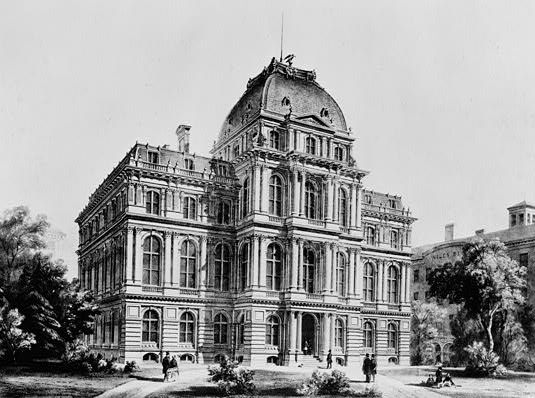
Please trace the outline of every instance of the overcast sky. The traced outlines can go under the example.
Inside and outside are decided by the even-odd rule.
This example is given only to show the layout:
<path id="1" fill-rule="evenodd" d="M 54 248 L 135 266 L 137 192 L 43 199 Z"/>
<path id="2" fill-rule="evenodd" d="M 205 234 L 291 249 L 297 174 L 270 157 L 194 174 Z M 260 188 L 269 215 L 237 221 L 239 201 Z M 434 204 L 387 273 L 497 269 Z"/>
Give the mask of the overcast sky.
<path id="1" fill-rule="evenodd" d="M 477 229 L 495 230 L 507 228 L 507 207 L 522 200 L 535 200 L 535 1 L 404 1 L 331 2 L 133 1 L 3 1 L 0 7 L 0 209 L 26 203 L 34 213 L 46 213 L 53 225 L 67 234 L 64 254 L 74 276 L 76 268 L 77 226 L 73 223 L 89 196 L 136 141 L 176 146 L 174 131 L 180 123 L 192 124 L 191 150 L 206 156 L 227 113 L 243 92 L 248 79 L 259 73 L 280 50 L 281 14 L 284 10 L 284 52 L 297 55 L 293 66 L 316 70 L 318 82 L 337 100 L 358 139 L 355 153 L 359 166 L 372 172 L 364 181 L 367 188 L 400 195 L 419 220 L 414 226 L 413 241 L 416 246 L 444 239 L 444 223 L 455 222 L 456 236 L 467 236 Z"/>

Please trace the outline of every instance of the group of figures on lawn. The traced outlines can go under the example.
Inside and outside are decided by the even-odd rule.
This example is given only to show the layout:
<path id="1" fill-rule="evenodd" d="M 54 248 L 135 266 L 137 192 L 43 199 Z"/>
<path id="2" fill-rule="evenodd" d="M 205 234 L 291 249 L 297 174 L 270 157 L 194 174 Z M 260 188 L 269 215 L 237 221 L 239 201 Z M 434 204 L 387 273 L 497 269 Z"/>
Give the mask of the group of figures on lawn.
<path id="1" fill-rule="evenodd" d="M 377 361 L 375 355 L 376 354 L 371 354 L 371 359 L 369 354 L 368 352 L 365 356 L 363 363 L 362 370 L 366 378 L 366 382 L 369 383 L 370 381 L 375 382 L 375 376 L 377 372 Z"/>
<path id="2" fill-rule="evenodd" d="M 162 360 L 162 369 L 164 376 L 164 382 L 170 382 L 177 381 L 179 373 L 178 363 L 176 355 L 170 356 L 169 352 L 166 352 L 166 354 Z"/>

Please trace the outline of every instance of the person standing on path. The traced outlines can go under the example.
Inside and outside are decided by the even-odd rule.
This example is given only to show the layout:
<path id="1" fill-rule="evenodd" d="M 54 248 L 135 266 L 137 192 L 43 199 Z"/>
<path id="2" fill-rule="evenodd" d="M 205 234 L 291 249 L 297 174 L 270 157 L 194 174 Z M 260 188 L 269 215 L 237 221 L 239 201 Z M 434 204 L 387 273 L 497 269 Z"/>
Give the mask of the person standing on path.
<path id="1" fill-rule="evenodd" d="M 369 383 L 370 381 L 371 359 L 370 361 L 369 353 L 366 353 L 365 358 L 363 362 L 362 370 L 364 374 L 366 377 L 366 382 Z"/>
<path id="2" fill-rule="evenodd" d="M 326 360 L 327 362 L 327 369 L 331 369 L 332 367 L 332 355 L 331 350 L 329 350 L 327 356 Z"/>
<path id="3" fill-rule="evenodd" d="M 167 381 L 167 370 L 169 369 L 170 365 L 170 356 L 168 351 L 167 351 L 165 356 L 162 360 L 162 369 L 164 376 L 163 382 Z"/>
<path id="4" fill-rule="evenodd" d="M 374 353 L 371 355 L 370 366 L 370 370 L 372 381 L 373 382 L 375 382 L 375 378 L 377 371 L 377 360 Z"/>

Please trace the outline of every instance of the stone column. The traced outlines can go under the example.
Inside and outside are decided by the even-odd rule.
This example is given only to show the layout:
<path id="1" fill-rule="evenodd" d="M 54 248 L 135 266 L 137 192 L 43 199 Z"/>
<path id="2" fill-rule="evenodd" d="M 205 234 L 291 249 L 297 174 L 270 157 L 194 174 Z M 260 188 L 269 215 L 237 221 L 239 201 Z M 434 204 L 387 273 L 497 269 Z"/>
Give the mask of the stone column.
<path id="1" fill-rule="evenodd" d="M 264 236 L 260 235 L 258 238 L 258 244 L 260 248 L 259 259 L 259 281 L 258 286 L 265 288 L 266 286 L 266 257 L 267 245 L 267 241 Z"/>
<path id="2" fill-rule="evenodd" d="M 301 353 L 302 343 L 302 311 L 299 311 L 295 314 L 297 314 L 297 327 L 296 336 L 297 334 L 296 348 L 297 352 Z"/>
<path id="3" fill-rule="evenodd" d="M 323 328 L 323 352 L 324 356 L 326 356 L 328 351 L 330 348 L 330 320 L 329 315 L 331 314 L 324 314 L 323 319 L 322 330 Z"/>
<path id="4" fill-rule="evenodd" d="M 326 215 L 326 220 L 329 221 L 333 219 L 333 181 L 331 176 L 327 176 L 327 202 L 326 211 L 327 217 Z"/>
<path id="5" fill-rule="evenodd" d="M 339 194 L 340 196 L 339 189 L 339 185 L 338 181 L 334 180 L 333 183 L 333 188 L 334 192 L 333 197 L 333 221 L 338 223 L 339 219 Z"/>
<path id="6" fill-rule="evenodd" d="M 362 212 L 362 184 L 358 183 L 356 187 L 356 199 L 357 203 L 356 208 L 356 226 L 357 228 L 361 228 Z"/>
<path id="7" fill-rule="evenodd" d="M 178 245 L 180 235 L 177 233 L 173 233 L 172 239 L 173 239 L 172 261 L 171 272 L 171 277 L 172 285 L 179 286 L 180 268 L 181 263 L 180 259 L 179 250 L 179 243 Z"/>
<path id="8" fill-rule="evenodd" d="M 379 269 L 378 278 L 378 288 L 377 301 L 382 302 L 384 302 L 384 262 L 381 260 L 378 265 Z"/>
<path id="9" fill-rule="evenodd" d="M 124 278 L 124 282 L 127 283 L 132 282 L 133 278 L 133 260 L 134 252 L 133 254 L 134 238 L 133 234 L 135 229 L 129 226 L 128 228 L 127 226 L 126 246 L 125 250 L 126 254 L 126 259 L 125 257 L 126 265 L 126 274 Z M 93 279 L 94 281 L 94 276 Z"/>
<path id="10" fill-rule="evenodd" d="M 349 251 L 349 266 L 348 279 L 349 283 L 347 293 L 348 291 L 348 296 L 352 296 L 351 297 L 355 296 L 355 277 L 356 273 L 355 267 L 356 269 L 355 260 L 355 252 L 352 248 Z"/>
<path id="11" fill-rule="evenodd" d="M 324 289 L 324 293 L 329 293 L 331 288 L 332 268 L 332 255 L 331 244 L 327 243 L 325 246 L 325 276 L 324 280 L 325 282 Z"/>
<path id="12" fill-rule="evenodd" d="M 200 236 L 199 240 L 200 244 L 200 289 L 206 289 L 207 283 L 209 276 L 209 268 L 207 256 L 207 238 L 204 236 Z"/>
<path id="13" fill-rule="evenodd" d="M 300 205 L 299 216 L 303 216 L 305 212 L 305 197 L 306 177 L 306 173 L 302 170 L 301 175 L 300 194 Z"/>
<path id="14" fill-rule="evenodd" d="M 400 292 L 399 299 L 399 303 L 404 303 L 405 301 L 405 295 L 406 283 L 405 285 L 406 279 L 406 265 L 403 263 L 401 263 L 400 266 L 399 278 Z"/>
<path id="15" fill-rule="evenodd" d="M 349 227 L 351 228 L 355 227 L 356 223 L 357 205 L 357 193 L 356 184 L 351 184 L 351 203 L 350 210 Z"/>
<path id="16" fill-rule="evenodd" d="M 410 263 L 407 263 L 405 267 L 406 272 L 405 281 L 405 291 L 404 302 L 406 303 L 410 303 L 411 299 L 410 293 L 411 294 L 410 290 L 412 275 L 412 269 Z"/>
<path id="17" fill-rule="evenodd" d="M 259 243 L 257 235 L 253 235 L 252 240 L 252 245 L 251 262 L 250 260 L 251 268 L 251 287 L 258 287 L 259 273 L 258 255 L 259 249 Z"/>
<path id="18" fill-rule="evenodd" d="M 142 229 L 136 226 L 135 243 L 135 258 L 133 274 L 133 283 L 141 283 L 142 279 L 143 265 L 142 266 L 143 252 L 141 237 Z"/>
<path id="19" fill-rule="evenodd" d="M 337 284 L 337 266 L 338 258 L 337 260 L 338 250 L 338 246 L 333 243 L 331 245 L 331 254 L 332 258 L 331 265 L 331 283 L 330 290 L 332 293 L 336 293 L 337 289 L 336 282 Z"/>
<path id="20" fill-rule="evenodd" d="M 164 234 L 165 243 L 164 244 L 165 257 L 164 264 L 164 271 L 163 286 L 171 286 L 171 270 L 172 266 L 171 259 L 171 231 L 165 231 Z"/>
<path id="21" fill-rule="evenodd" d="M 298 279 L 299 257 L 299 248 L 297 239 L 293 238 L 292 239 L 292 253 L 291 260 L 292 258 L 291 267 L 291 278 L 290 289 L 293 290 L 298 288 Z"/>
<path id="22" fill-rule="evenodd" d="M 360 297 L 362 298 L 363 284 L 363 264 L 361 264 L 360 254 L 361 250 L 362 249 L 358 248 L 355 253 L 355 293 L 354 291 L 355 296 Z"/>
<path id="23" fill-rule="evenodd" d="M 303 285 L 303 275 L 304 257 L 303 259 L 304 251 L 304 244 L 303 240 L 299 239 L 298 242 L 298 252 L 297 273 L 297 290 L 303 290 L 304 286 Z"/>
<path id="24" fill-rule="evenodd" d="M 260 190 L 261 186 L 260 175 L 260 167 L 257 163 L 253 169 L 253 211 L 259 211 L 260 207 L 260 197 L 261 199 Z"/>
<path id="25" fill-rule="evenodd" d="M 269 182 L 268 169 L 265 165 L 263 168 L 262 166 L 262 174 L 261 172 L 262 177 L 261 188 L 262 186 L 261 193 L 261 204 L 260 211 L 264 212 L 268 212 L 269 210 Z"/>
<path id="26" fill-rule="evenodd" d="M 293 202 L 292 215 L 295 216 L 299 215 L 300 211 L 300 187 L 299 180 L 298 171 L 294 169 L 293 174 Z"/>
<path id="27" fill-rule="evenodd" d="M 294 316 L 294 312 L 290 311 L 289 312 L 288 320 L 289 330 L 289 343 L 290 341 L 289 350 L 290 355 L 296 351 L 296 321 Z"/>
<path id="28" fill-rule="evenodd" d="M 330 322 L 330 334 L 329 349 L 330 349 L 334 351 L 335 345 L 335 318 L 336 318 L 334 314 L 330 313 L 332 314 L 329 314 Z"/>

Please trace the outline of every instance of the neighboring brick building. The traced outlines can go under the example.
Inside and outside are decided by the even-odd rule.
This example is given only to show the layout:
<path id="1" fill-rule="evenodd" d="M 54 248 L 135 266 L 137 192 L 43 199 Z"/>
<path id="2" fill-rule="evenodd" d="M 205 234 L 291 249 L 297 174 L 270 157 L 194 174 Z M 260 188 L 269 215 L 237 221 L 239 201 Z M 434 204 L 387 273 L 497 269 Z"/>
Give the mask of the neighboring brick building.
<path id="1" fill-rule="evenodd" d="M 360 363 L 363 352 L 376 352 L 381 362 L 409 363 L 411 225 L 415 220 L 404 207 L 400 197 L 363 190 L 362 179 L 368 173 L 358 167 L 352 155 L 355 138 L 346 125 L 344 115 L 332 97 L 317 84 L 315 72 L 295 68 L 274 60 L 247 84 L 247 88 L 226 119 L 211 152 L 213 157 L 202 157 L 189 152 L 189 125 L 177 129 L 178 149 L 136 144 L 100 185 L 76 220 L 80 227 L 79 276 L 83 287 L 93 290 L 103 313 L 97 319 L 95 333 L 87 339 L 93 349 L 125 360 L 158 358 L 163 350 L 179 353 L 182 359 L 209 363 L 224 353 L 252 365 L 270 362 L 288 365 L 322 362 L 331 348 L 335 361 L 344 364 Z"/>
<path id="2" fill-rule="evenodd" d="M 528 268 L 528 300 L 535 304 L 535 207 L 523 201 L 507 209 L 509 213 L 509 229 L 487 233 L 483 230 L 477 230 L 473 236 L 462 238 L 454 239 L 453 223 L 445 226 L 445 241 L 413 248 L 413 277 L 412 288 L 413 300 L 430 300 L 427 281 L 429 272 L 435 268 L 448 263 L 454 264 L 462 259 L 462 249 L 465 243 L 479 237 L 485 240 L 499 239 L 506 245 L 509 256 Z M 453 341 L 449 326 L 449 320 L 443 324 L 437 325 L 440 333 L 438 338 L 430 345 L 429 349 L 434 351 L 434 356 L 438 361 L 448 363 L 451 345 Z M 447 306 L 450 320 L 458 310 L 456 304 Z"/>

